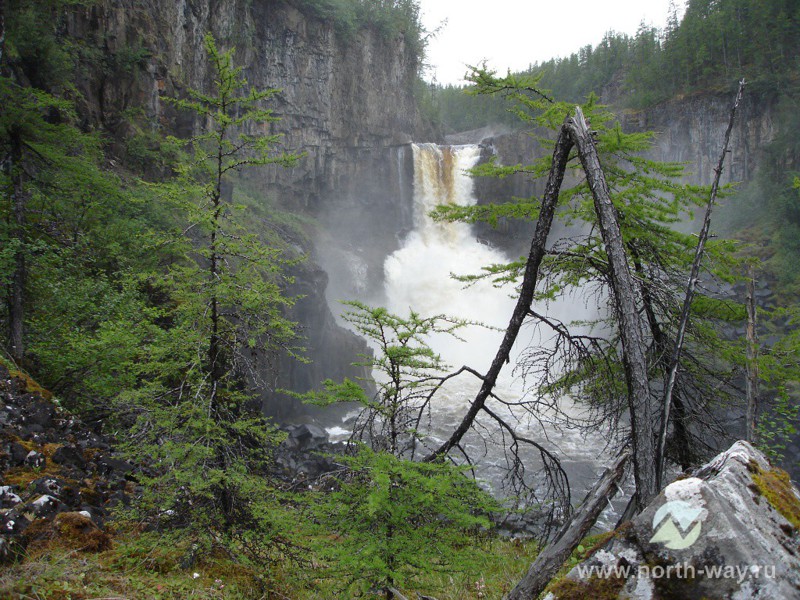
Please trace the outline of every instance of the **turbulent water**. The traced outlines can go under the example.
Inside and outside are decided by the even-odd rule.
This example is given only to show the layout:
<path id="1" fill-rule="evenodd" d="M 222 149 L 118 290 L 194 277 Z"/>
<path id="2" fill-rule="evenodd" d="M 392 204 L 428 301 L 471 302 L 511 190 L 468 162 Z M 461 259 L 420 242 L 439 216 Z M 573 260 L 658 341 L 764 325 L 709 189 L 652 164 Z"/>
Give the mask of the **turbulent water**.
<path id="1" fill-rule="evenodd" d="M 515 305 L 514 288 L 509 285 L 497 287 L 487 279 L 467 286 L 452 275 L 478 274 L 484 266 L 509 262 L 509 258 L 497 250 L 477 241 L 469 224 L 436 222 L 429 214 L 438 205 L 474 205 L 473 179 L 465 172 L 479 161 L 480 148 L 474 145 L 446 146 L 426 144 L 412 146 L 414 157 L 414 230 L 405 238 L 401 247 L 386 259 L 384 269 L 387 309 L 404 317 L 412 309 L 424 317 L 441 314 L 482 323 L 493 328 L 473 327 L 461 334 L 463 343 L 448 337 L 432 338 L 429 344 L 454 368 L 467 365 L 482 373 L 487 370 L 496 352 Z M 493 408 L 511 423 L 519 433 L 543 443 L 562 459 L 571 480 L 572 487 L 578 494 L 592 483 L 602 468 L 603 440 L 587 441 L 574 430 L 552 423 L 543 426 L 537 417 L 547 420 L 548 415 L 531 415 L 496 404 Z M 463 375 L 446 386 L 436 397 L 429 429 L 430 445 L 443 441 L 460 421 L 480 385 L 474 376 Z M 499 483 L 505 463 L 503 448 L 506 442 L 497 428 L 484 419 L 486 428 L 481 435 L 473 434 L 466 441 L 467 450 L 481 462 L 483 477 L 494 483 Z M 532 382 L 524 382 L 515 374 L 513 359 L 500 378 L 497 392 L 505 401 L 518 402 Z M 563 301 L 540 309 L 565 321 L 589 317 L 580 302 Z M 523 328 L 514 354 L 518 355 L 527 345 L 549 343 L 535 331 Z"/>

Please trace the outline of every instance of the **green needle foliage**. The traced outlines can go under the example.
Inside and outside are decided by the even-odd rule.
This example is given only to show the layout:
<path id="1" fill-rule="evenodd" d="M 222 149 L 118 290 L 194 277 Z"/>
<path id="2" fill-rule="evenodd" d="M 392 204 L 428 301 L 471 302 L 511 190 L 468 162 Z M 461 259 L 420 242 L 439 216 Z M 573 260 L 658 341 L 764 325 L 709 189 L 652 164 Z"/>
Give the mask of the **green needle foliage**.
<path id="1" fill-rule="evenodd" d="M 406 585 L 417 575 L 448 569 L 452 571 L 471 568 L 470 537 L 489 526 L 488 515 L 500 507 L 464 470 L 449 463 L 425 463 L 414 461 L 414 449 L 421 439 L 420 424 L 430 412 L 435 394 L 450 376 L 444 374 L 448 367 L 429 345 L 431 335 L 457 336 L 457 331 L 470 323 L 440 315 L 424 317 L 412 311 L 406 318 L 357 302 L 347 302 L 351 309 L 343 317 L 377 346 L 377 353 L 360 363 L 373 369 L 377 391 L 373 399 L 349 379 L 340 384 L 325 381 L 325 392 L 306 396 L 316 402 L 348 401 L 362 403 L 363 409 L 354 426 L 353 456 L 342 457 L 343 470 L 324 482 L 335 490 L 316 501 L 315 516 L 326 529 L 341 537 L 335 545 L 323 545 L 319 551 L 339 577 L 348 582 L 347 592 L 375 589 L 392 598 L 391 588 Z"/>
<path id="2" fill-rule="evenodd" d="M 173 264 L 166 274 L 149 282 L 170 300 L 162 305 L 159 320 L 170 325 L 153 333 L 146 360 L 139 368 L 139 387 L 120 398 L 121 404 L 135 404 L 138 417 L 128 451 L 141 460 L 154 461 L 155 474 L 147 479 L 141 511 L 193 542 L 191 554 L 217 546 L 256 561 L 263 561 L 280 540 L 269 517 L 275 494 L 266 476 L 271 462 L 271 452 L 280 437 L 261 415 L 259 406 L 248 386 L 259 382 L 257 359 L 281 351 L 296 352 L 294 324 L 283 315 L 293 301 L 281 292 L 290 281 L 283 271 L 287 263 L 283 248 L 266 246 L 244 227 L 246 214 L 230 200 L 235 172 L 270 164 L 292 166 L 297 156 L 273 151 L 278 137 L 260 134 L 275 117 L 262 106 L 277 90 L 252 91 L 233 62 L 233 51 L 219 52 L 213 39 L 207 35 L 205 46 L 213 76 L 212 92 L 189 91 L 189 99 L 170 100 L 176 106 L 195 114 L 203 131 L 189 141 L 170 140 L 189 149 L 173 181 L 160 187 L 166 199 L 185 215 L 190 225 L 183 237 L 167 241 L 182 249 L 184 259 Z"/>
<path id="3" fill-rule="evenodd" d="M 618 428 L 626 409 L 621 400 L 624 396 L 617 318 L 610 290 L 611 274 L 594 207 L 594 200 L 575 156 L 567 167 L 574 169 L 560 192 L 557 219 L 570 228 L 570 235 L 554 241 L 544 260 L 531 321 L 553 340 L 552 346 L 529 348 L 523 352 L 521 368 L 531 389 L 538 389 L 538 402 L 548 404 L 561 396 L 571 396 L 593 409 L 584 426 Z M 591 94 L 582 108 L 591 126 L 619 222 L 630 268 L 638 288 L 640 309 L 645 317 L 651 382 L 663 381 L 668 368 L 680 309 L 697 240 L 679 224 L 708 201 L 709 188 L 680 184 L 684 165 L 654 161 L 641 156 L 651 146 L 653 133 L 625 133 L 609 112 Z M 727 340 L 720 332 L 724 322 L 741 323 L 745 313 L 740 302 L 716 298 L 714 289 L 743 279 L 745 266 L 733 241 L 715 238 L 706 245 L 699 294 L 693 306 L 672 418 L 672 434 L 668 450 L 670 458 L 685 468 L 698 462 L 726 438 L 723 413 L 743 400 L 734 384 L 745 363 L 743 344 Z M 532 165 L 499 166 L 492 162 L 475 170 L 475 174 L 501 177 L 517 173 L 546 178 L 551 166 L 552 137 L 545 132 L 558 129 L 573 105 L 553 101 L 549 92 L 538 87 L 540 78 L 510 75 L 501 78 L 482 68 L 471 74 L 476 93 L 505 97 L 508 107 L 535 136 L 544 151 Z M 503 219 L 537 219 L 540 199 L 533 197 L 477 207 L 439 207 L 433 216 L 446 220 L 483 221 L 495 225 Z M 581 330 L 545 317 L 543 307 L 552 300 L 575 293 L 596 307 L 599 316 Z M 491 265 L 475 276 L 517 281 L 526 262 L 521 260 L 505 265 Z M 658 384 L 651 386 L 655 402 L 661 401 Z"/>
<path id="4" fill-rule="evenodd" d="M 322 544 L 317 551 L 339 580 L 347 583 L 345 593 L 377 591 L 389 598 L 394 597 L 390 589 L 413 585 L 414 577 L 443 571 L 453 573 L 463 570 L 476 571 L 477 553 L 472 549 L 478 536 L 490 525 L 487 515 L 498 508 L 491 496 L 483 490 L 461 469 L 449 464 L 412 462 L 385 452 L 377 452 L 360 445 L 357 455 L 343 459 L 347 471 L 335 477 L 333 484 L 335 491 L 324 494 L 316 506 L 314 514 L 326 531 L 337 532 L 338 542 Z"/>

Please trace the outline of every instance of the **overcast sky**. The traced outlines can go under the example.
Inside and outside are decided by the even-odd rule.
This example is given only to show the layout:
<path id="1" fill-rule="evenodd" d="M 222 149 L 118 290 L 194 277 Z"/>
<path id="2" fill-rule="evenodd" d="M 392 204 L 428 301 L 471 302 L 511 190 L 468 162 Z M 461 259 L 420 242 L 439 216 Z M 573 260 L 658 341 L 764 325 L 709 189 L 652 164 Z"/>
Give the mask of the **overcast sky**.
<path id="1" fill-rule="evenodd" d="M 670 0 L 420 0 L 423 22 L 428 32 L 433 30 L 447 20 L 437 37 L 429 42 L 427 53 L 431 68 L 426 74 L 427 81 L 433 79 L 442 84 L 461 83 L 466 70 L 465 64 L 477 64 L 484 60 L 502 75 L 509 68 L 513 71 L 523 70 L 536 61 L 541 62 L 557 56 L 568 56 L 588 44 L 595 45 L 602 40 L 604 33 L 611 30 L 621 33 L 634 34 L 642 21 L 661 29 L 666 23 Z M 683 7 L 683 0 L 676 0 L 675 5 Z"/>

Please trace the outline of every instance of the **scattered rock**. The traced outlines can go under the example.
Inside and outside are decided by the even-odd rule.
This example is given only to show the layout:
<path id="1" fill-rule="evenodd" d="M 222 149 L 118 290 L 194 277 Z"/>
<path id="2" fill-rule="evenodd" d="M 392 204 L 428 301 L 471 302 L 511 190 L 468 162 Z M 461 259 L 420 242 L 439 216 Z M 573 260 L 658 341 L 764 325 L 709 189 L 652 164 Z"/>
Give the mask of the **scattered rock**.
<path id="1" fill-rule="evenodd" d="M 134 465 L 115 457 L 107 440 L 90 429 L 80 420 L 65 413 L 37 393 L 29 393 L 28 385 L 36 385 L 23 378 L 10 377 L 6 369 L 0 365 L 0 449 L 0 476 L 7 477 L 13 468 L 13 485 L 0 486 L 0 563 L 23 556 L 28 545 L 56 542 L 70 548 L 93 551 L 105 550 L 110 544 L 108 536 L 100 527 L 111 506 L 117 503 L 128 503 L 133 487 Z"/>

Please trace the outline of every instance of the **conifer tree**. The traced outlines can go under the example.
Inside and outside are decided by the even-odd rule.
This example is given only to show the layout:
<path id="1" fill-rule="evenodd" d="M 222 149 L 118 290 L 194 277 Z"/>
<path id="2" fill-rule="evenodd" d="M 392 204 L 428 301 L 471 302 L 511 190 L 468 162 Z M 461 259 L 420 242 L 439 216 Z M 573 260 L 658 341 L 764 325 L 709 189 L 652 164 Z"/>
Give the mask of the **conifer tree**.
<path id="1" fill-rule="evenodd" d="M 537 405 L 553 409 L 555 400 L 566 394 L 587 405 L 592 412 L 585 425 L 592 430 L 600 426 L 622 433 L 622 444 L 635 435 L 636 419 L 650 427 L 655 417 L 651 410 L 636 413 L 635 403 L 645 406 L 658 401 L 658 384 L 651 385 L 649 397 L 620 402 L 631 394 L 624 384 L 620 308 L 613 304 L 614 275 L 588 180 L 579 179 L 574 186 L 560 190 L 555 217 L 569 224 L 582 223 L 579 233 L 551 244 L 542 260 L 538 285 L 527 313 L 529 321 L 552 333 L 554 347 L 530 348 L 522 354 L 522 369 L 539 399 L 527 404 L 534 411 Z M 652 134 L 626 134 L 592 96 L 583 107 L 591 123 L 631 272 L 635 275 L 636 298 L 643 320 L 650 382 L 664 381 L 686 276 L 694 254 L 694 237 L 671 226 L 696 206 L 702 206 L 708 196 L 708 189 L 676 183 L 683 166 L 649 160 L 639 154 L 647 148 Z M 716 281 L 733 281 L 744 274 L 740 262 L 732 254 L 733 242 L 717 238 L 708 247 L 702 276 L 707 286 L 694 302 L 686 346 L 691 349 L 682 359 L 674 407 L 668 456 L 685 467 L 695 464 L 726 440 L 725 425 L 719 421 L 720 407 L 742 402 L 731 381 L 746 360 L 740 346 L 721 337 L 716 325 L 723 320 L 741 321 L 745 312 L 740 304 L 717 299 L 710 291 Z M 480 92 L 509 95 L 512 110 L 530 125 L 556 129 L 573 107 L 552 101 L 538 89 L 538 81 L 512 76 L 498 78 L 482 69 L 472 75 Z M 544 206 L 538 197 L 474 207 L 439 207 L 436 217 L 495 223 L 504 218 L 540 218 Z M 578 288 L 585 297 L 596 299 L 600 317 L 592 326 L 603 333 L 587 334 L 547 316 L 540 305 Z M 517 172 L 552 175 L 553 159 L 547 155 L 532 166 L 501 167 L 493 163 L 475 169 L 478 174 L 508 175 Z M 487 272 L 505 280 L 521 278 L 527 266 L 524 259 L 511 264 L 491 266 Z M 649 443 L 633 461 L 642 474 L 653 469 L 655 445 Z M 440 451 L 454 447 L 475 411 L 471 410 Z M 655 491 L 651 482 L 641 501 L 646 502 Z M 542 136 L 542 146 L 551 147 L 554 142 Z"/>
<path id="2" fill-rule="evenodd" d="M 171 325 L 159 334 L 140 373 L 142 385 L 134 394 L 121 397 L 120 402 L 137 402 L 140 415 L 129 451 L 141 459 L 156 459 L 156 475 L 148 481 L 144 511 L 201 546 L 221 545 L 261 560 L 276 540 L 268 514 L 273 493 L 266 478 L 277 437 L 248 388 L 257 378 L 256 359 L 281 350 L 296 354 L 294 325 L 284 314 L 293 301 L 282 293 L 286 284 L 284 248 L 268 246 L 243 226 L 242 209 L 232 202 L 233 175 L 241 170 L 271 164 L 291 166 L 298 156 L 276 151 L 277 137 L 260 133 L 276 118 L 261 105 L 278 91 L 251 89 L 233 62 L 233 51 L 220 52 L 210 34 L 205 41 L 213 87 L 208 93 L 189 89 L 189 98 L 170 100 L 176 107 L 195 114 L 200 132 L 188 141 L 171 140 L 190 149 L 173 182 L 161 185 L 166 197 L 184 210 L 190 224 L 182 241 L 186 260 L 174 265 L 159 285 L 172 303 L 165 317 Z"/>
<path id="3" fill-rule="evenodd" d="M 499 504 L 472 479 L 467 471 L 448 462 L 427 463 L 415 460 L 417 444 L 424 443 L 423 424 L 435 409 L 435 395 L 446 382 L 467 369 L 446 374 L 448 367 L 428 344 L 432 335 L 458 336 L 458 331 L 470 323 L 442 315 L 424 317 L 412 311 L 407 317 L 398 316 L 380 307 L 371 307 L 359 302 L 348 302 L 349 309 L 343 317 L 378 348 L 375 355 L 365 356 L 360 365 L 373 368 L 377 393 L 369 398 L 360 385 L 348 380 L 338 384 L 327 380 L 325 392 L 306 394 L 307 399 L 320 403 L 347 401 L 360 403 L 362 409 L 354 424 L 349 455 L 339 459 L 346 469 L 326 478 L 326 486 L 334 481 L 334 491 L 316 501 L 315 516 L 323 525 L 343 536 L 339 544 L 323 546 L 319 551 L 333 563 L 332 568 L 350 582 L 347 592 L 377 590 L 389 599 L 416 574 L 430 573 L 445 566 L 455 570 L 469 565 L 471 552 L 459 550 L 470 546 L 470 538 L 489 526 L 488 514 L 499 509 Z"/>

